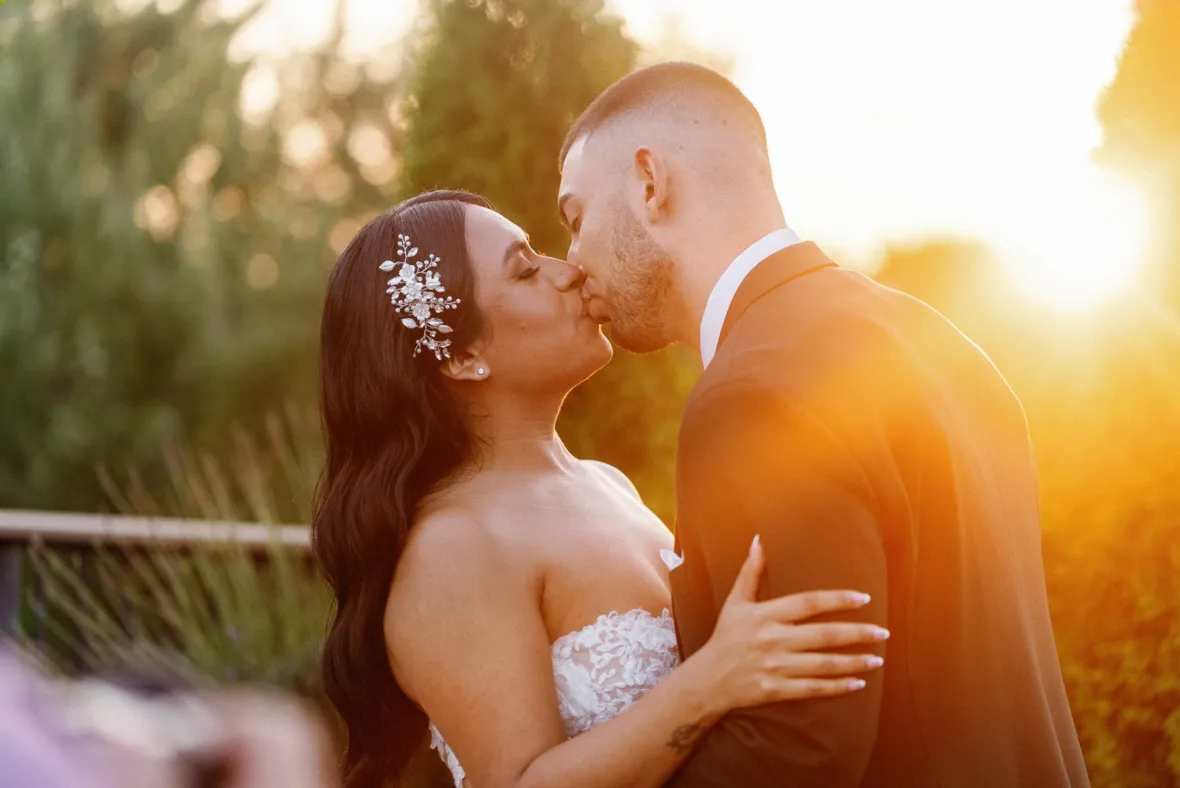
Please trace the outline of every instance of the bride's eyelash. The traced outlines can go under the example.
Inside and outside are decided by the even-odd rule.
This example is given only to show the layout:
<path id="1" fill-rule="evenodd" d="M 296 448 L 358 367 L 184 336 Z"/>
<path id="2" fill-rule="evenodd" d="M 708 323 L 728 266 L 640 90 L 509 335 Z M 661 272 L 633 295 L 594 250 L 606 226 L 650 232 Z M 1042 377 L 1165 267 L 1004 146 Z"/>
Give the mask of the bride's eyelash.
<path id="1" fill-rule="evenodd" d="M 518 278 L 523 280 L 533 278 L 540 270 L 539 266 L 529 266 L 520 273 Z"/>
<path id="2" fill-rule="evenodd" d="M 532 262 L 534 257 L 542 255 L 529 247 L 525 247 L 520 254 L 526 265 L 518 276 L 519 279 L 524 280 L 532 278 L 540 271 L 540 267 Z"/>

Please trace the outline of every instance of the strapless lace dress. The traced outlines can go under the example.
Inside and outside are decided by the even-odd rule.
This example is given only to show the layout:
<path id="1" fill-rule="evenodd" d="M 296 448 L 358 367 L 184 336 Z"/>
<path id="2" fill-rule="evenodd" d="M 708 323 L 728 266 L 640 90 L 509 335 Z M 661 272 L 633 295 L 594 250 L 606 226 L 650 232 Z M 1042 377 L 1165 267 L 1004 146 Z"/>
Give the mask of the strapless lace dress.
<path id="1" fill-rule="evenodd" d="M 571 738 L 611 719 L 652 688 L 680 663 L 673 620 L 667 609 L 658 617 L 641 608 L 624 613 L 613 612 L 600 616 L 594 623 L 556 639 L 551 649 L 558 701 L 567 736 Z M 431 723 L 432 748 L 437 751 L 454 778 L 456 788 L 462 788 L 465 773 L 458 760 L 437 729 Z"/>

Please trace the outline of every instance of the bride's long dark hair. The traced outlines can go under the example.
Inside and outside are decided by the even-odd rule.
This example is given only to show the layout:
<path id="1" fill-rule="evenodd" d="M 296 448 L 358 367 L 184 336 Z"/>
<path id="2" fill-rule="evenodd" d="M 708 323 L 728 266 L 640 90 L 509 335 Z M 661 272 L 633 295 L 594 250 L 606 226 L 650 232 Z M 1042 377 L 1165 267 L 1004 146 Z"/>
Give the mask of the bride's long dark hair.
<path id="1" fill-rule="evenodd" d="M 413 356 L 418 332 L 403 327 L 385 291 L 389 274 L 378 269 L 383 260 L 396 260 L 397 235 L 408 235 L 413 245 L 442 259 L 437 269 L 448 294 L 461 299 L 461 307 L 445 314 L 454 350 L 461 350 L 479 335 L 484 325 L 475 301 L 473 273 L 465 244 L 465 210 L 468 205 L 490 206 L 484 198 L 464 192 L 434 191 L 409 199 L 369 222 L 343 252 L 331 273 L 321 319 L 321 409 L 327 449 L 325 469 L 318 490 L 312 529 L 314 554 L 335 595 L 335 613 L 323 650 L 322 670 L 325 689 L 347 727 L 348 742 L 343 765 L 343 788 L 381 788 L 397 784 L 411 757 L 424 745 L 428 720 L 400 689 L 388 663 L 383 628 L 385 605 L 394 573 L 420 502 L 472 459 L 475 449 L 463 410 L 444 381 L 439 362 L 428 350 Z"/>

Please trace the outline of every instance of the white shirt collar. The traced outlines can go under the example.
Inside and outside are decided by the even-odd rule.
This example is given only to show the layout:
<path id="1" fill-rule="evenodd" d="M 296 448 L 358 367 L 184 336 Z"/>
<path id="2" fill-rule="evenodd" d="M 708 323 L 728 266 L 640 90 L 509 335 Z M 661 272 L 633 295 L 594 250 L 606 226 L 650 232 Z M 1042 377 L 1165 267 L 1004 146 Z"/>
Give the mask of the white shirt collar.
<path id="1" fill-rule="evenodd" d="M 707 368 L 716 352 L 726 317 L 733 300 L 742 282 L 757 265 L 772 255 L 795 244 L 800 243 L 802 239 L 788 227 L 771 232 L 754 243 L 734 259 L 715 284 L 707 301 L 700 326 L 700 350 L 703 364 Z"/>

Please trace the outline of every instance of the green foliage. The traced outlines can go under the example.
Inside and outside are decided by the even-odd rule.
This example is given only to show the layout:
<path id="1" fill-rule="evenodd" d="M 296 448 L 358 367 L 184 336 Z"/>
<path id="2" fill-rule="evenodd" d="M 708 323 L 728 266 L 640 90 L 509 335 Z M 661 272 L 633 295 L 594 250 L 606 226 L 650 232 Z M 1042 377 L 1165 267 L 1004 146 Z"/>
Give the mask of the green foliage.
<path id="1" fill-rule="evenodd" d="M 637 48 L 623 33 L 620 20 L 604 15 L 602 0 L 430 0 L 428 25 L 409 89 L 402 192 L 408 195 L 436 187 L 464 188 L 484 194 L 508 217 L 530 232 L 536 248 L 552 252 L 562 251 L 569 243 L 557 219 L 556 202 L 559 179 L 556 158 L 569 125 L 600 91 L 634 67 Z"/>
<path id="2" fill-rule="evenodd" d="M 188 0 L 168 14 L 149 2 L 141 11 L 125 12 L 112 0 L 7 11 L 0 21 L 0 304 L 0 365 L 5 375 L 0 404 L 0 506 L 92 510 L 103 502 L 93 469 L 102 460 L 148 468 L 162 445 L 184 434 L 205 448 L 220 445 L 230 424 L 257 424 L 257 415 L 287 401 L 314 401 L 319 307 L 332 243 L 341 248 L 361 222 L 387 203 L 400 136 L 388 108 L 397 80 L 376 81 L 368 70 L 339 58 L 339 25 L 322 51 L 257 62 L 231 58 L 231 44 L 249 17 L 219 19 L 213 0 Z M 150 487 L 166 481 L 153 473 Z"/>
<path id="3" fill-rule="evenodd" d="M 191 293 L 202 288 L 194 272 L 182 266 L 177 248 L 156 243 L 131 222 L 136 204 L 147 188 L 178 168 L 196 125 L 189 109 L 176 105 L 161 111 L 158 121 L 176 132 L 150 146 L 144 138 L 146 123 L 137 129 L 127 121 L 136 97 L 114 90 L 111 84 L 132 75 L 133 52 L 128 49 L 166 46 L 175 41 L 177 18 L 147 14 L 122 36 L 106 37 L 98 10 L 85 5 L 34 24 L 24 8 L 5 21 L 0 66 L 0 365 L 6 376 L 0 391 L 0 418 L 6 439 L 0 442 L 0 500 L 9 505 L 48 506 L 92 505 L 97 492 L 92 467 L 100 457 L 140 456 L 177 432 L 181 409 L 193 401 L 200 334 Z M 228 71 L 207 56 L 185 65 L 180 57 L 170 78 L 187 80 L 201 90 L 216 91 Z M 227 29 L 208 30 L 211 43 L 226 38 Z"/>

